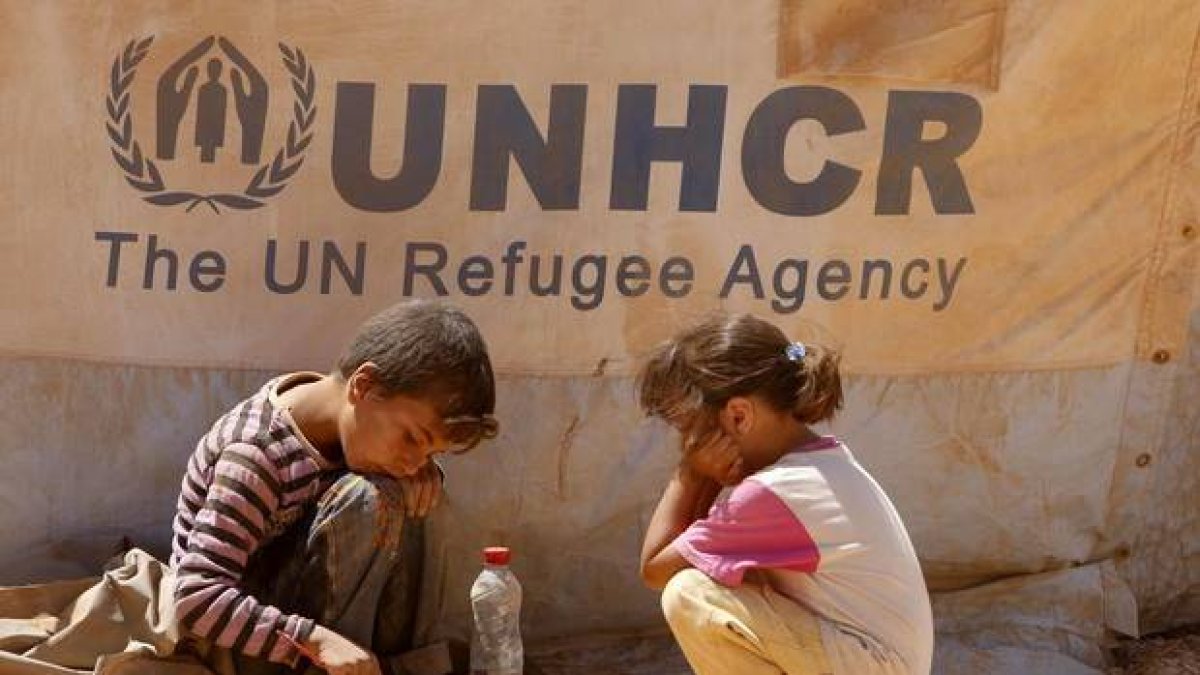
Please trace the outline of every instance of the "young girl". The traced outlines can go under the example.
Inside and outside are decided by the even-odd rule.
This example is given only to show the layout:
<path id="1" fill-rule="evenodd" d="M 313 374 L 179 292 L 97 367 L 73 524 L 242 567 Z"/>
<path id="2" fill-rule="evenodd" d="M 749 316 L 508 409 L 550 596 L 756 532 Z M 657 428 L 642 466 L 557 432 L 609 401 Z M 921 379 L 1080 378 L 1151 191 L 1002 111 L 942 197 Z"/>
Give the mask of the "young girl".
<path id="1" fill-rule="evenodd" d="M 698 674 L 928 674 L 931 664 L 933 631 L 928 597 L 916 555 L 899 515 L 881 488 L 837 438 L 815 434 L 809 425 L 830 420 L 843 403 L 837 353 L 828 347 L 791 341 L 776 326 L 748 314 L 706 320 L 657 348 L 641 371 L 638 384 L 641 404 L 647 414 L 662 418 L 682 433 L 683 457 L 654 514 L 642 546 L 641 573 L 648 586 L 663 590 L 662 604 L 668 623 L 692 667 Z M 717 499 L 725 487 L 732 487 L 726 498 Z"/>

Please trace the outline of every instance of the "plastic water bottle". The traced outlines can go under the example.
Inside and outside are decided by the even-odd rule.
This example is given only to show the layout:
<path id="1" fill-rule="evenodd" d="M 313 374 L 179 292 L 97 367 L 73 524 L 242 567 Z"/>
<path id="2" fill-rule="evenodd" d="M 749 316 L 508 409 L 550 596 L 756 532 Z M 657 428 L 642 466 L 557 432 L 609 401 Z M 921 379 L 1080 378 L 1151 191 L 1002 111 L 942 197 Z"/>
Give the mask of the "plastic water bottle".
<path id="1" fill-rule="evenodd" d="M 471 588 L 471 601 L 474 619 L 471 649 L 471 675 L 520 675 L 523 671 L 523 649 L 520 634 L 519 619 L 522 596 L 521 585 L 508 567 L 511 556 L 510 549 L 502 547 L 484 548 L 485 566 Z"/>

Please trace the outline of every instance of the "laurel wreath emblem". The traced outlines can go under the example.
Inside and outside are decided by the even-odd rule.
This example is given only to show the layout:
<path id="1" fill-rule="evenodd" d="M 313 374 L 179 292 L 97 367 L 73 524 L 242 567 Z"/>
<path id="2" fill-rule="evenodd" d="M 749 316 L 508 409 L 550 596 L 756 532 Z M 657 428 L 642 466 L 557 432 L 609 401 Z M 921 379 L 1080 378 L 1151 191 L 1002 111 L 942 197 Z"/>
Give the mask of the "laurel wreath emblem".
<path id="1" fill-rule="evenodd" d="M 206 204 L 219 214 L 219 205 L 242 210 L 258 208 L 265 205 L 264 200 L 281 192 L 303 164 L 306 151 L 312 139 L 317 110 L 314 103 L 316 85 L 315 72 L 300 49 L 279 43 L 283 64 L 289 73 L 295 97 L 293 116 L 288 128 L 286 143 L 276 152 L 272 160 L 260 165 L 240 194 L 227 193 L 205 194 L 169 189 L 161 171 L 152 159 L 144 155 L 134 134 L 129 89 L 135 77 L 138 66 L 148 53 L 154 37 L 131 40 L 113 62 L 109 93 L 106 100 L 108 116 L 106 128 L 112 143 L 111 153 L 131 187 L 148 194 L 142 199 L 155 205 L 170 206 L 186 203 L 188 212 L 201 204 Z"/>

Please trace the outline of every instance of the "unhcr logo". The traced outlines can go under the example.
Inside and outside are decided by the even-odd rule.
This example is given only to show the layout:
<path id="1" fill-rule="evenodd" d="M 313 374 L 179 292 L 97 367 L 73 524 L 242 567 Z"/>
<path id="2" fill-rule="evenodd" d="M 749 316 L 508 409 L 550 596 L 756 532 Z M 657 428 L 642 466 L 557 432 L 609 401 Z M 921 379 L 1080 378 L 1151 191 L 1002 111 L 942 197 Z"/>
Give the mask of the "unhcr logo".
<path id="1" fill-rule="evenodd" d="M 186 206 L 187 212 L 204 203 L 219 214 L 221 206 L 237 209 L 253 209 L 263 206 L 266 200 L 280 193 L 302 165 L 311 140 L 317 111 L 314 102 L 316 83 L 315 72 L 300 49 L 278 44 L 295 99 L 285 141 L 263 162 L 263 149 L 270 94 L 268 83 L 258 68 L 226 37 L 209 36 L 177 59 L 160 75 L 156 88 L 156 142 L 153 158 L 144 153 L 134 130 L 130 90 L 139 67 L 153 43 L 154 36 L 130 41 L 113 62 L 107 101 L 107 128 L 113 157 L 128 183 L 149 203 L 159 206 Z M 222 153 L 234 153 L 240 165 L 247 167 L 248 178 L 242 186 L 215 192 L 198 191 L 171 183 L 157 163 L 195 159 L 202 165 L 213 165 Z M 228 148 L 226 123 L 231 106 L 240 128 L 240 147 Z M 189 110 L 193 111 L 193 129 L 183 127 Z"/>
<path id="2" fill-rule="evenodd" d="M 512 168 L 518 168 L 531 195 L 545 211 L 577 211 L 582 206 L 585 124 L 611 124 L 612 145 L 587 151 L 610 153 L 608 208 L 613 211 L 648 211 L 653 166 L 672 163 L 679 166 L 678 210 L 682 212 L 716 212 L 718 207 L 727 140 L 740 139 L 741 183 L 762 209 L 784 216 L 815 217 L 834 211 L 862 189 L 866 169 L 877 166 L 873 212 L 879 216 L 908 215 L 918 173 L 923 179 L 934 214 L 965 215 L 975 213 L 960 159 L 974 144 L 982 129 L 983 109 L 970 94 L 948 91 L 888 90 L 885 108 L 871 120 L 848 93 L 818 84 L 790 84 L 765 95 L 732 133 L 727 128 L 728 85 L 689 83 L 684 124 L 666 124 L 657 119 L 658 84 L 619 83 L 602 97 L 615 97 L 615 115 L 605 120 L 589 109 L 589 84 L 550 84 L 546 125 L 540 126 L 514 83 L 475 84 L 473 137 L 471 141 L 469 211 L 481 212 L 507 210 Z M 156 144 L 153 157 L 146 156 L 134 133 L 129 89 L 154 38 L 130 41 L 113 62 L 107 105 L 112 154 L 128 182 L 151 205 L 254 209 L 281 192 L 302 165 L 314 130 L 316 77 L 300 49 L 278 45 L 294 96 L 293 106 L 276 101 L 274 119 L 289 119 L 286 133 L 265 134 L 271 96 L 266 78 L 227 38 L 209 36 L 163 69 L 156 86 Z M 389 214 L 414 208 L 431 194 L 441 175 L 450 83 L 408 83 L 398 170 L 381 177 L 374 168 L 377 87 L 390 85 L 367 81 L 338 81 L 333 104 L 330 167 L 332 185 L 347 206 L 364 211 Z M 833 159 L 841 138 L 866 132 L 872 126 L 880 127 L 878 161 L 854 166 Z M 792 130 L 802 124 L 828 139 L 835 151 L 825 155 L 812 143 L 787 145 Z M 159 164 L 188 161 L 187 180 L 168 181 Z M 226 119 L 239 122 L 241 147 L 229 147 Z M 279 138 L 274 154 L 263 153 L 264 138 Z M 230 189 L 228 176 L 244 171 L 245 182 Z M 795 171 L 789 165 L 801 157 L 814 170 Z"/>

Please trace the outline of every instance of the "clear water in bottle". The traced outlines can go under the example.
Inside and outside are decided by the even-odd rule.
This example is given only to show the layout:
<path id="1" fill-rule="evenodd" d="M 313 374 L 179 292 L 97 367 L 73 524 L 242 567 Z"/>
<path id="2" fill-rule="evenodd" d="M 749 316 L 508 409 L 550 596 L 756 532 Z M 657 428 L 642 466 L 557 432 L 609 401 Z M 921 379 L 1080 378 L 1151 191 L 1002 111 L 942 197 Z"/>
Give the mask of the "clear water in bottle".
<path id="1" fill-rule="evenodd" d="M 509 549 L 501 547 L 484 548 L 485 566 L 471 588 L 471 601 L 474 619 L 471 649 L 471 675 L 521 675 L 523 668 L 523 649 L 521 641 L 519 622 L 522 593 L 520 584 L 507 565 L 512 557 Z"/>

